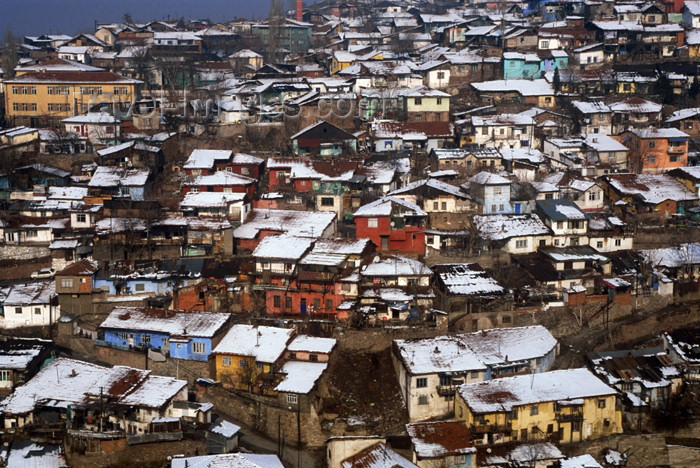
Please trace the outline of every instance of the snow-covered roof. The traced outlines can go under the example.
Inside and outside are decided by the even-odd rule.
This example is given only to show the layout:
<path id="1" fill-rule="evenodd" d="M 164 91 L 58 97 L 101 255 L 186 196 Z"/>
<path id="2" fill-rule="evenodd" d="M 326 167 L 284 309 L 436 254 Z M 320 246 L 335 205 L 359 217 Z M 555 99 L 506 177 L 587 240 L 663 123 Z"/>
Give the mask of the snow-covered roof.
<path id="1" fill-rule="evenodd" d="M 130 186 L 143 186 L 147 182 L 150 172 L 148 169 L 133 169 L 120 167 L 98 166 L 92 176 L 88 185 L 90 187 L 107 187 Z"/>
<path id="2" fill-rule="evenodd" d="M 539 460 L 550 460 L 563 459 L 565 457 L 559 449 L 550 442 L 545 442 L 543 443 L 525 444 L 519 445 L 509 452 L 506 458 L 522 466 L 526 466 Z"/>
<path id="3" fill-rule="evenodd" d="M 498 92 L 516 92 L 524 96 L 532 96 L 555 95 L 554 90 L 548 82 L 544 79 L 526 80 L 513 79 L 511 80 L 497 80 L 471 83 L 471 85 L 481 93 Z"/>
<path id="4" fill-rule="evenodd" d="M 195 149 L 190 154 L 187 160 L 183 166 L 184 169 L 209 169 L 213 168 L 216 162 L 223 162 L 227 161 L 231 158 L 232 152 L 231 150 L 219 150 Z"/>
<path id="5" fill-rule="evenodd" d="M 269 363 L 274 363 L 280 358 L 293 334 L 295 330 L 264 326 L 240 325 L 233 325 L 213 351 L 216 354 L 226 354 L 250 357 L 254 358 L 256 362 Z"/>
<path id="6" fill-rule="evenodd" d="M 211 425 L 208 431 L 213 433 L 218 434 L 226 438 L 230 438 L 240 431 L 241 427 L 228 421 L 222 419 Z"/>
<path id="7" fill-rule="evenodd" d="M 629 151 L 629 149 L 621 143 L 608 135 L 598 133 L 600 134 L 583 134 L 581 135 L 584 140 L 585 144 L 594 150 L 600 152 L 610 152 Z"/>
<path id="8" fill-rule="evenodd" d="M 47 199 L 64 200 L 81 200 L 88 195 L 88 187 L 62 187 L 52 186 L 48 188 L 48 192 Z"/>
<path id="9" fill-rule="evenodd" d="M 514 237 L 545 235 L 550 233 L 549 228 L 541 221 L 539 217 L 531 215 L 491 215 L 487 216 L 479 215 L 474 217 L 474 223 L 477 229 L 479 237 L 488 240 L 505 240 Z"/>
<path id="10" fill-rule="evenodd" d="M 271 235 L 267 236 L 261 240 L 252 255 L 254 259 L 276 259 L 291 260 L 298 261 L 311 247 L 314 239 L 307 237 L 298 237 L 284 234 L 282 235 Z"/>
<path id="11" fill-rule="evenodd" d="M 402 188 L 389 193 L 390 196 L 394 196 L 410 192 L 418 188 L 425 186 L 450 195 L 463 199 L 468 198 L 468 195 L 462 191 L 459 187 L 437 180 L 430 178 L 416 181 L 408 184 Z"/>
<path id="12" fill-rule="evenodd" d="M 481 370 L 504 363 L 535 359 L 544 356 L 557 347 L 557 341 L 545 327 L 538 325 L 534 326 L 484 330 L 474 333 L 418 339 L 394 341 L 402 361 L 411 375 L 422 375 L 443 372 L 465 372 L 475 370 Z"/>
<path id="13" fill-rule="evenodd" d="M 646 139 L 670 138 L 677 139 L 685 139 L 689 138 L 689 135 L 676 128 L 644 128 L 640 129 L 636 128 L 631 128 L 626 130 L 636 135 L 641 138 Z"/>
<path id="14" fill-rule="evenodd" d="M 291 235 L 305 237 L 319 237 L 334 221 L 336 214 L 332 212 L 311 212 L 291 210 L 253 210 L 249 215 L 245 223 L 238 227 L 233 232 L 234 238 L 241 239 L 255 239 L 261 230 L 267 230 L 283 232 Z"/>
<path id="15" fill-rule="evenodd" d="M 689 265 L 693 265 L 700 264 L 700 243 L 684 243 L 676 247 L 660 248 L 656 249 L 640 250 L 639 253 L 645 260 L 651 263 L 654 267 L 677 268 Z"/>
<path id="16" fill-rule="evenodd" d="M 275 391 L 280 392 L 307 394 L 314 388 L 315 384 L 327 367 L 327 363 L 308 362 L 294 361 L 290 361 L 285 363 L 279 373 L 285 374 L 285 379 L 275 387 Z"/>
<path id="17" fill-rule="evenodd" d="M 654 102 L 642 99 L 637 97 L 633 97 L 622 101 L 610 104 L 609 107 L 613 112 L 628 113 L 657 113 L 662 111 L 662 105 Z"/>
<path id="18" fill-rule="evenodd" d="M 473 126 L 477 127 L 486 126 L 511 126 L 530 125 L 534 125 L 535 121 L 530 116 L 521 114 L 498 114 L 500 115 L 488 116 L 474 116 L 471 118 Z"/>
<path id="19" fill-rule="evenodd" d="M 113 125 L 121 122 L 106 112 L 89 112 L 89 113 L 63 119 L 62 120 L 63 123 L 81 123 L 90 124 Z"/>
<path id="20" fill-rule="evenodd" d="M 472 411 L 477 414 L 488 413 L 502 413 L 511 411 L 517 407 L 545 402 L 553 402 L 604 396 L 615 395 L 616 391 L 604 383 L 586 368 L 579 368 L 500 378 L 484 382 L 460 385 L 457 391 Z"/>
<path id="21" fill-rule="evenodd" d="M 646 203 L 655 205 L 667 200 L 682 201 L 691 201 L 699 199 L 696 195 L 690 191 L 681 183 L 669 175 L 663 174 L 622 174 L 605 176 L 605 180 L 609 183 L 611 187 L 623 196 L 632 196 L 637 197 Z"/>
<path id="22" fill-rule="evenodd" d="M 404 458 L 392 449 L 382 443 L 379 443 L 366 448 L 355 455 L 341 462 L 341 468 L 354 468 L 358 467 L 367 468 L 418 468 L 418 466 Z"/>
<path id="23" fill-rule="evenodd" d="M 604 468 L 589 454 L 585 454 L 576 456 L 560 460 L 560 468 Z"/>
<path id="24" fill-rule="evenodd" d="M 52 343 L 48 340 L 20 339 L 15 339 L 15 342 L 5 342 L 0 344 L 0 369 L 4 369 L 25 370 L 30 363 L 47 347 Z"/>
<path id="25" fill-rule="evenodd" d="M 194 178 L 193 180 L 185 182 L 185 185 L 190 186 L 246 186 L 255 183 L 257 179 L 227 171 L 217 171 L 216 173 L 208 175 L 201 175 Z"/>
<path id="26" fill-rule="evenodd" d="M 18 284 L 12 285 L 1 305 L 7 306 L 21 306 L 49 304 L 52 298 L 55 294 L 55 281 L 38 281 L 30 283 Z"/>
<path id="27" fill-rule="evenodd" d="M 121 366 L 109 368 L 90 363 L 59 357 L 47 364 L 41 371 L 25 384 L 16 388 L 14 393 L 0 403 L 0 410 L 6 414 L 24 414 L 34 411 L 36 407 L 64 408 L 79 405 L 102 394 L 105 399 L 121 404 L 160 409 L 187 386 L 187 382 L 169 377 L 155 376 L 148 371 Z"/>
<path id="28" fill-rule="evenodd" d="M 586 215 L 573 201 L 566 199 L 558 199 L 556 200 L 537 200 L 536 204 L 548 218 L 554 221 L 579 220 L 586 220 Z"/>
<path id="29" fill-rule="evenodd" d="M 463 264 L 439 264 L 432 267 L 440 283 L 445 287 L 447 294 L 456 296 L 461 295 L 479 295 L 502 294 L 505 290 L 477 264 Z"/>
<path id="30" fill-rule="evenodd" d="M 307 335 L 297 335 L 286 349 L 292 352 L 305 352 L 325 354 L 329 354 L 336 345 L 336 340 L 331 338 L 315 337 Z"/>
<path id="31" fill-rule="evenodd" d="M 430 458 L 434 459 L 471 453 L 475 453 L 476 449 L 473 444 L 470 437 L 469 430 L 462 421 L 433 421 L 429 422 L 419 422 L 407 424 L 406 429 L 411 441 L 415 454 L 422 459 Z"/>
<path id="32" fill-rule="evenodd" d="M 582 113 L 585 114 L 608 113 L 612 112 L 609 106 L 602 101 L 578 101 L 574 100 L 571 103 L 574 107 Z"/>
<path id="33" fill-rule="evenodd" d="M 208 455 L 182 458 L 173 458 L 171 462 L 171 468 L 222 468 L 226 467 L 245 468 L 284 468 L 284 466 L 276 455 L 240 453 L 227 453 L 229 454 Z"/>
<path id="34" fill-rule="evenodd" d="M 222 328 L 229 318 L 229 314 L 203 312 L 193 313 L 148 309 L 133 307 L 116 307 L 100 325 L 102 329 L 130 330 L 159 332 L 164 333 L 172 337 L 212 337 Z"/>
<path id="35" fill-rule="evenodd" d="M 698 118 L 700 115 L 700 108 L 691 108 L 681 109 L 673 112 L 670 117 L 666 121 L 666 123 L 670 123 L 690 118 Z"/>
<path id="36" fill-rule="evenodd" d="M 468 181 L 473 184 L 484 185 L 510 185 L 511 181 L 497 174 L 484 171 L 482 171 L 473 176 Z"/>
<path id="37" fill-rule="evenodd" d="M 545 163 L 546 159 L 539 149 L 529 148 L 502 148 L 498 150 L 504 160 L 516 160 L 528 162 L 535 164 Z"/>
<path id="38" fill-rule="evenodd" d="M 180 208 L 216 208 L 214 207 L 225 208 L 229 204 L 244 201 L 246 194 L 244 193 L 222 192 L 188 192 L 185 196 L 180 204 Z"/>
<path id="39" fill-rule="evenodd" d="M 419 206 L 399 198 L 387 196 L 362 206 L 354 213 L 354 217 L 371 217 L 396 216 L 419 216 L 423 217 L 428 216 L 426 212 L 422 210 Z"/>
<path id="40" fill-rule="evenodd" d="M 389 276 L 389 277 L 398 276 L 433 276 L 433 271 L 420 261 L 404 257 L 396 256 L 390 256 L 388 257 L 377 257 L 370 263 L 362 267 L 360 272 L 361 276 L 366 277 Z"/>

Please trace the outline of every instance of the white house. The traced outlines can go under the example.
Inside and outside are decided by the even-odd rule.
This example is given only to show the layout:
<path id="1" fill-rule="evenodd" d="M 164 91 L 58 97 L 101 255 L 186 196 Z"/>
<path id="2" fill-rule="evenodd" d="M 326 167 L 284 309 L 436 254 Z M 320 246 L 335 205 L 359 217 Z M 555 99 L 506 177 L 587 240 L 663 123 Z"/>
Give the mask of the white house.
<path id="1" fill-rule="evenodd" d="M 74 132 L 89 139 L 94 144 L 98 144 L 105 140 L 117 139 L 120 135 L 120 121 L 109 114 L 105 112 L 90 112 L 86 114 L 67 118 L 62 120 L 64 127 L 67 132 Z"/>
<path id="2" fill-rule="evenodd" d="M 398 379 L 401 393 L 407 408 L 410 421 L 418 421 L 449 415 L 454 409 L 455 388 L 460 384 L 481 382 L 523 371 L 532 372 L 545 372 L 552 363 L 558 351 L 558 341 L 542 326 L 535 326 L 484 330 L 475 333 L 410 340 L 393 340 L 393 362 Z"/>
<path id="3" fill-rule="evenodd" d="M 54 323 L 60 314 L 58 305 L 53 305 L 55 293 L 55 284 L 53 280 L 21 284 L 17 284 L 11 287 L 5 299 L 2 303 L 4 316 L 3 321 L 3 329 L 15 328 L 29 326 L 45 326 Z"/>

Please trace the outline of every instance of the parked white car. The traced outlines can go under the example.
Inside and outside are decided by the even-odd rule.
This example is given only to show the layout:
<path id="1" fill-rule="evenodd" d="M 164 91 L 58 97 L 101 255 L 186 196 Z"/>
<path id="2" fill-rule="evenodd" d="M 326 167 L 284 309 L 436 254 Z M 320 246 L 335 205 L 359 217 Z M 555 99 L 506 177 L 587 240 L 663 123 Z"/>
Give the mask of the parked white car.
<path id="1" fill-rule="evenodd" d="M 44 268 L 39 270 L 32 273 L 31 274 L 31 278 L 36 279 L 41 279 L 52 278 L 56 275 L 56 270 L 52 268 Z"/>

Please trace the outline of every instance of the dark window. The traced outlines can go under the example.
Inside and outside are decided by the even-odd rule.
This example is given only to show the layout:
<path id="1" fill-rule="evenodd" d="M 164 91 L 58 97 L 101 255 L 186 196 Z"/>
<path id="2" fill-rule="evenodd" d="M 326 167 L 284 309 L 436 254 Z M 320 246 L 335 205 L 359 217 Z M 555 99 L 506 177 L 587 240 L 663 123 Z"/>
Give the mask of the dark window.
<path id="1" fill-rule="evenodd" d="M 274 307 L 281 307 L 281 300 L 280 296 L 273 296 L 273 303 Z"/>
<path id="2" fill-rule="evenodd" d="M 423 388 L 427 387 L 427 378 L 417 378 L 416 381 L 416 387 L 419 388 Z"/>
<path id="3" fill-rule="evenodd" d="M 334 199 L 330 197 L 322 197 L 321 200 L 321 206 L 334 206 Z"/>

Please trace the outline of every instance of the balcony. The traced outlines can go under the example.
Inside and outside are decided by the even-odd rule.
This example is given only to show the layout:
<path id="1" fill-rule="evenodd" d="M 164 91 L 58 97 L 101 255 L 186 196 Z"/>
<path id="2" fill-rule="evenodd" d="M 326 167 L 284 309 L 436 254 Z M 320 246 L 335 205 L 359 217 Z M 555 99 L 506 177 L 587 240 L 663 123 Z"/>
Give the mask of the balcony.
<path id="1" fill-rule="evenodd" d="M 583 421 L 583 411 L 574 411 L 572 412 L 563 414 L 559 412 L 556 416 L 556 420 L 561 423 L 562 422 L 566 422 Z"/>
<path id="2" fill-rule="evenodd" d="M 512 429 L 510 426 L 504 425 L 486 424 L 478 425 L 476 424 L 471 426 L 471 432 L 480 434 L 489 433 L 510 433 Z"/>
<path id="3" fill-rule="evenodd" d="M 455 394 L 456 392 L 456 386 L 452 385 L 441 385 L 437 387 L 437 389 L 438 395 L 443 396 L 450 396 Z"/>
<path id="4" fill-rule="evenodd" d="M 683 146 L 679 146 L 673 147 L 675 146 L 669 146 L 668 149 L 668 153 L 671 154 L 681 154 L 685 152 L 685 147 Z"/>

